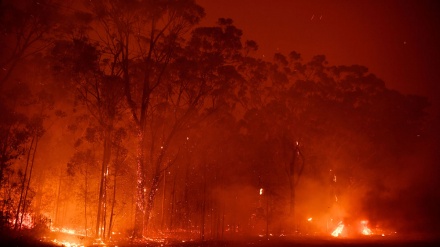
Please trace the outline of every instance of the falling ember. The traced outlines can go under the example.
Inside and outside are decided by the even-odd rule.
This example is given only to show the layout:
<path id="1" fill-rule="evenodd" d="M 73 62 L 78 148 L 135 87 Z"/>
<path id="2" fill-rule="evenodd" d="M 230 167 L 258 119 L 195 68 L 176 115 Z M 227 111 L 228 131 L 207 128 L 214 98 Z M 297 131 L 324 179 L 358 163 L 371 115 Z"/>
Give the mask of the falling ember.
<path id="1" fill-rule="evenodd" d="M 263 193 L 263 188 L 260 188 L 259 193 L 261 196 Z"/>
<path id="2" fill-rule="evenodd" d="M 311 222 L 312 220 L 311 216 L 309 219 L 308 217 L 308 221 Z"/>
<path id="3" fill-rule="evenodd" d="M 337 228 L 333 231 L 331 235 L 334 237 L 338 237 L 342 232 L 342 231 L 344 228 L 344 224 L 341 222 L 343 221 L 339 222 Z"/>

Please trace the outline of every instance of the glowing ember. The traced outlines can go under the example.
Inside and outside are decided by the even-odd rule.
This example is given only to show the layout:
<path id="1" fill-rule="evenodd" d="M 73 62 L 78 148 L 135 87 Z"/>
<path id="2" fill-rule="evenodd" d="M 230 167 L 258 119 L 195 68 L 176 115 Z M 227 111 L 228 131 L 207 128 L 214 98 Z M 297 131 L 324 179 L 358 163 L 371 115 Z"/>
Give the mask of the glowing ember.
<path id="1" fill-rule="evenodd" d="M 344 224 L 341 222 L 343 221 L 339 222 L 337 228 L 333 231 L 331 235 L 334 237 L 338 237 L 342 232 L 344 228 Z"/>
<path id="2" fill-rule="evenodd" d="M 309 219 L 308 217 L 308 221 L 311 222 L 312 220 L 311 216 Z"/>
<path id="3" fill-rule="evenodd" d="M 263 193 L 263 188 L 260 188 L 259 193 L 261 196 Z"/>

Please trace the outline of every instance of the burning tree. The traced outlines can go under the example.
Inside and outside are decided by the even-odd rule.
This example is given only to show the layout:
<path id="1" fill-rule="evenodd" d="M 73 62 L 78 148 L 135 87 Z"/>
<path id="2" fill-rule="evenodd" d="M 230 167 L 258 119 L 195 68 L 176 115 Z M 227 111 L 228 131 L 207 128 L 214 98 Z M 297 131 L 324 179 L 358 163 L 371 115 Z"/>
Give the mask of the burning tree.
<path id="1" fill-rule="evenodd" d="M 96 227 L 95 232 L 96 235 L 104 238 L 105 220 L 106 196 L 109 166 L 111 161 L 112 145 L 114 132 L 123 111 L 123 85 L 121 79 L 115 74 L 111 72 L 108 76 L 98 65 L 104 61 L 99 60 L 102 52 L 84 38 L 80 39 L 74 39 L 73 42 L 67 41 L 61 41 L 53 48 L 52 55 L 55 61 L 55 69 L 58 73 L 65 72 L 70 79 L 72 84 L 68 88 L 74 88 L 78 102 L 84 106 L 91 118 L 86 129 L 88 130 L 86 138 L 89 142 L 100 142 L 102 146 L 102 160 L 101 165 Z M 82 143 L 77 142 L 78 146 Z"/>
<path id="2" fill-rule="evenodd" d="M 103 70 L 117 77 L 123 84 L 123 91 L 131 114 L 131 118 L 137 129 L 138 144 L 137 159 L 137 196 L 134 235 L 138 237 L 144 233 L 144 227 L 148 221 L 152 202 L 158 181 L 158 177 L 156 177 L 150 189 L 150 196 L 144 194 L 147 187 L 147 157 L 145 151 L 147 147 L 147 125 L 151 118 L 150 113 L 154 111 L 155 99 L 163 86 L 165 74 L 169 64 L 173 61 L 178 42 L 184 32 L 198 21 L 203 13 L 202 9 L 191 1 L 176 2 L 172 1 L 155 2 L 151 1 L 140 2 L 134 1 L 93 1 L 86 6 L 91 12 L 96 21 L 92 26 L 98 34 L 100 46 L 104 56 L 109 59 L 107 63 L 101 64 Z M 158 156 L 158 165 L 162 164 L 164 153 Z M 166 142 L 160 145 L 166 148 Z"/>

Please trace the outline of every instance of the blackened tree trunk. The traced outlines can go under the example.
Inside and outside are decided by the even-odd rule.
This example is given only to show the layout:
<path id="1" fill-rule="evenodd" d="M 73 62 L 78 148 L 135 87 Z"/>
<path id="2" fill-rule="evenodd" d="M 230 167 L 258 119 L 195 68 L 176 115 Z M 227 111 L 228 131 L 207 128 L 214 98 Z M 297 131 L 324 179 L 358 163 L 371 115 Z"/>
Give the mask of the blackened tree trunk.
<path id="1" fill-rule="evenodd" d="M 96 232 L 95 233 L 96 237 L 105 237 L 104 233 L 105 223 L 105 214 L 106 194 L 108 175 L 108 170 L 111 154 L 111 130 L 105 130 L 103 153 L 103 156 L 101 170 L 100 186 L 99 193 L 97 212 Z"/>
<path id="2" fill-rule="evenodd" d="M 87 221 L 88 223 L 87 216 L 88 196 L 88 174 L 88 167 L 86 164 L 84 174 L 84 228 L 86 238 L 88 235 L 88 226 Z"/>
<path id="3" fill-rule="evenodd" d="M 31 165 L 28 178 L 27 184 L 24 197 L 24 201 L 23 208 L 21 216 L 20 224 L 20 228 L 22 227 L 23 219 L 24 216 L 26 212 L 27 200 L 27 196 L 30 188 L 30 184 L 32 176 L 34 166 L 35 162 L 35 157 L 38 145 L 39 138 L 37 135 L 35 138 L 35 144 L 33 148 L 33 151 Z"/>
<path id="4" fill-rule="evenodd" d="M 205 239 L 205 230 L 206 212 L 206 186 L 207 188 L 206 178 L 207 174 L 206 173 L 206 163 L 204 164 L 203 173 L 203 185 L 202 183 L 203 189 L 202 195 L 201 212 L 201 218 L 200 233 L 200 237 L 203 242 Z"/>
<path id="5" fill-rule="evenodd" d="M 20 216 L 20 215 L 22 212 L 22 203 L 24 206 L 24 200 L 25 184 L 27 176 L 28 169 L 30 164 L 30 158 L 33 145 L 35 140 L 35 136 L 33 136 L 31 141 L 30 146 L 27 153 L 27 157 L 25 169 L 21 183 L 21 189 L 19 201 L 16 212 L 15 219 L 14 229 L 17 230 L 18 230 L 21 225 L 19 222 Z"/>
<path id="6" fill-rule="evenodd" d="M 112 201 L 110 217 L 109 221 L 108 232 L 108 239 L 111 239 L 111 235 L 113 223 L 114 210 L 116 202 L 116 196 L 117 174 L 116 170 L 115 168 L 113 179 L 113 190 Z"/>

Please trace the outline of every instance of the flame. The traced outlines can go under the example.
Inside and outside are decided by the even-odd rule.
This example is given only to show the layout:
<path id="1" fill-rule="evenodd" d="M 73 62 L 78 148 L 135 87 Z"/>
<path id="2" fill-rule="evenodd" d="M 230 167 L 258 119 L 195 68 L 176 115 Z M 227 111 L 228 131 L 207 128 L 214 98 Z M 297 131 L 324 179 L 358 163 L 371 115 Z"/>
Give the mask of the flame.
<path id="1" fill-rule="evenodd" d="M 69 247 L 82 247 L 82 245 L 76 243 L 66 242 L 68 241 L 58 240 L 56 239 L 52 241 L 54 243 L 58 245 Z"/>
<path id="2" fill-rule="evenodd" d="M 65 233 L 73 235 L 76 234 L 75 230 L 71 229 L 70 229 L 63 228 L 59 229 L 59 231 Z"/>
<path id="3" fill-rule="evenodd" d="M 364 220 L 361 221 L 362 229 L 362 234 L 365 235 L 371 235 L 372 233 L 371 229 L 369 229 L 367 225 L 368 223 L 368 221 Z"/>
<path id="4" fill-rule="evenodd" d="M 372 231 L 366 226 L 365 225 L 362 231 L 362 234 L 365 235 L 371 235 L 372 233 Z"/>
<path id="5" fill-rule="evenodd" d="M 84 242 L 86 239 L 85 240 L 85 235 L 80 233 L 81 232 L 73 229 L 65 228 L 63 228 L 51 227 L 51 231 L 55 233 L 63 233 L 61 235 L 57 234 L 55 238 L 50 240 L 50 242 L 51 242 L 58 246 L 73 247 L 83 247 L 85 246 Z M 104 242 L 103 242 L 99 239 L 95 239 L 93 243 L 93 246 L 97 245 L 102 246 L 106 246 Z"/>
<path id="6" fill-rule="evenodd" d="M 34 223 L 32 217 L 29 213 L 24 214 L 20 213 L 19 216 L 19 218 L 22 220 L 20 221 L 19 219 L 20 224 L 20 227 L 29 229 L 33 227 L 34 225 Z M 15 224 L 16 222 L 15 218 L 12 222 L 12 224 Z"/>
<path id="7" fill-rule="evenodd" d="M 344 224 L 341 222 L 343 221 L 339 222 L 337 228 L 333 231 L 331 235 L 334 237 L 338 237 L 342 232 L 342 231 L 344 228 Z"/>

